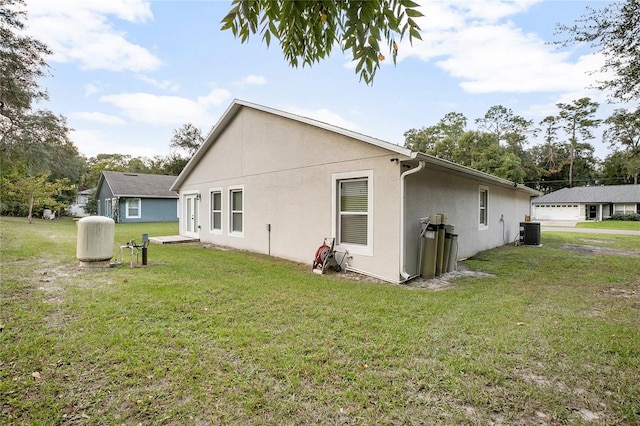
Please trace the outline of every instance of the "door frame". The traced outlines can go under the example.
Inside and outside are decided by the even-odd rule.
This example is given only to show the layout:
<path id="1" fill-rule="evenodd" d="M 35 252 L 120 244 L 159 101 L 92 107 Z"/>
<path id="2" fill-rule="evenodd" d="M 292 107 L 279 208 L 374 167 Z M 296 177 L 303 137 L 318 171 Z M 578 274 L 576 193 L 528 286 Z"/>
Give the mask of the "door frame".
<path id="1" fill-rule="evenodd" d="M 585 205 L 586 211 L 586 220 L 597 220 L 601 219 L 599 214 L 601 210 L 600 206 L 596 204 L 587 204 Z"/>
<path id="2" fill-rule="evenodd" d="M 182 204 L 183 208 L 182 209 L 181 216 L 183 219 L 182 224 L 182 231 L 183 235 L 196 238 L 199 238 L 199 232 L 201 228 L 199 219 L 200 215 L 200 206 L 201 196 L 199 191 L 192 191 L 183 193 Z"/>

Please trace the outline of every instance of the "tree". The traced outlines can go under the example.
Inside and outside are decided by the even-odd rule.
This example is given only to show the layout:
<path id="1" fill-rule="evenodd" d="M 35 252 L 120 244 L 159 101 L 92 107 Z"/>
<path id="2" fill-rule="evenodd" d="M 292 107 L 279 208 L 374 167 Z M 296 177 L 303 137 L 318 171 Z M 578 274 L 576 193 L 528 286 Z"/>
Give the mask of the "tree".
<path id="1" fill-rule="evenodd" d="M 107 154 L 101 153 L 87 160 L 87 165 L 85 173 L 83 176 L 81 186 L 84 188 L 94 188 L 97 186 L 101 173 L 105 170 L 125 172 L 147 173 L 140 170 L 145 168 L 144 161 L 138 158 L 133 158 L 129 155 L 123 154 Z"/>
<path id="2" fill-rule="evenodd" d="M 569 187 L 573 186 L 574 167 L 579 151 L 584 151 L 586 147 L 579 148 L 580 140 L 584 141 L 589 140 L 594 138 L 592 130 L 600 124 L 601 120 L 595 119 L 594 116 L 599 105 L 598 103 L 593 101 L 590 98 L 586 97 L 574 101 L 570 104 L 558 103 L 557 106 L 560 110 L 558 115 L 561 125 L 568 137 L 569 154 L 568 158 L 569 166 L 569 170 L 568 183 Z M 592 152 L 594 147 L 591 147 Z"/>
<path id="3" fill-rule="evenodd" d="M 33 112 L 23 113 L 20 118 L 4 135 L 0 143 L 0 159 L 10 163 L 23 163 L 28 174 L 37 174 L 46 173 L 51 174 L 52 179 L 63 178 L 69 178 L 74 184 L 78 182 L 84 166 L 84 159 L 69 138 L 69 130 L 65 117 L 57 115 L 47 110 L 40 110 Z"/>
<path id="4" fill-rule="evenodd" d="M 613 114 L 604 121 L 609 125 L 608 129 L 604 131 L 604 137 L 609 143 L 611 147 L 621 147 L 624 159 L 625 171 L 628 175 L 633 177 L 633 183 L 638 185 L 638 177 L 640 173 L 640 107 L 631 113 L 625 109 L 616 109 Z"/>
<path id="5" fill-rule="evenodd" d="M 418 4 L 410 0 L 326 1 L 279 1 L 257 0 L 233 0 L 231 9 L 222 21 L 222 30 L 230 30 L 243 43 L 247 41 L 251 35 L 260 34 L 268 47 L 272 38 L 279 40 L 284 57 L 292 67 L 312 65 L 330 56 L 335 45 L 339 46 L 343 52 L 350 50 L 356 65 L 355 71 L 367 84 L 371 84 L 384 56 L 379 43 L 386 42 L 395 65 L 398 51 L 398 44 L 407 33 L 411 43 L 413 39 L 421 39 L 419 28 L 414 19 L 423 15 L 417 10 Z"/>
<path id="6" fill-rule="evenodd" d="M 610 97 L 622 101 L 627 101 L 640 98 L 640 35 L 640 0 L 628 0 L 614 3 L 600 10 L 587 7 L 588 13 L 584 15 L 572 26 L 558 25 L 558 31 L 567 34 L 568 39 L 558 42 L 562 46 L 573 44 L 588 43 L 605 56 L 605 63 L 601 70 L 605 73 L 613 74 L 612 78 L 599 82 L 597 87 L 602 90 L 612 90 Z"/>
<path id="7" fill-rule="evenodd" d="M 459 140 L 453 161 L 457 163 L 519 183 L 523 182 L 525 174 L 518 156 L 510 152 L 499 144 L 495 134 L 479 131 L 465 131 Z"/>
<path id="8" fill-rule="evenodd" d="M 467 120 L 465 116 L 461 113 L 449 112 L 436 125 L 428 127 L 424 127 L 420 130 L 412 129 L 404 133 L 405 139 L 405 147 L 451 161 L 455 161 L 455 152 L 458 142 L 465 131 Z"/>
<path id="9" fill-rule="evenodd" d="M 632 176 L 629 172 L 629 159 L 627 153 L 620 151 L 615 151 L 606 157 L 602 164 L 602 169 L 599 176 L 604 184 L 611 185 L 634 184 L 637 174 Z"/>
<path id="10" fill-rule="evenodd" d="M 13 196 L 14 204 L 10 210 L 6 205 L 2 207 L 6 212 L 15 214 L 19 212 L 27 213 L 30 220 L 34 206 L 39 206 L 40 200 L 47 200 L 48 204 L 62 204 L 70 202 L 75 197 L 74 186 L 79 183 L 84 167 L 84 159 L 67 136 L 69 131 L 64 117 L 55 115 L 49 111 L 37 111 L 21 114 L 20 120 L 15 123 L 4 136 L 0 144 L 0 160 L 2 164 L 4 188 L 11 191 L 26 191 L 25 194 Z M 19 203 L 26 203 L 22 207 Z"/>
<path id="11" fill-rule="evenodd" d="M 201 133 L 201 130 L 191 123 L 187 123 L 178 129 L 174 129 L 170 144 L 170 148 L 180 149 L 186 152 L 186 153 L 190 159 L 204 142 L 204 138 Z"/>
<path id="12" fill-rule="evenodd" d="M 557 133 L 559 129 L 558 117 L 554 116 L 546 116 L 539 124 L 542 128 L 545 143 L 544 146 L 545 148 L 544 161 L 545 159 L 544 168 L 548 171 L 556 169 L 557 161 L 555 150 L 558 137 Z"/>
<path id="13" fill-rule="evenodd" d="M 29 223 L 32 223 L 34 208 L 39 207 L 49 207 L 58 212 L 65 206 L 55 198 L 63 192 L 72 190 L 73 188 L 68 179 L 59 179 L 52 182 L 47 174 L 42 174 L 34 176 L 30 176 L 25 174 L 17 174 L 6 176 L 3 172 L 2 181 L 2 192 L 6 198 L 3 202 L 13 203 L 19 208 L 24 208 L 26 205 L 26 212 Z"/>
<path id="14" fill-rule="evenodd" d="M 499 143 L 503 143 L 509 147 L 517 155 L 522 152 L 523 147 L 526 143 L 527 135 L 535 133 L 535 129 L 532 128 L 533 123 L 531 120 L 527 120 L 520 116 L 514 115 L 512 110 L 501 105 L 497 105 L 490 108 L 483 118 L 476 119 L 475 121 L 480 130 L 494 134 Z"/>
<path id="15" fill-rule="evenodd" d="M 23 112 L 28 110 L 34 101 L 48 98 L 46 91 L 41 89 L 38 83 L 39 78 L 45 75 L 46 62 L 44 58 L 52 52 L 44 43 L 19 33 L 25 28 L 23 20 L 27 17 L 23 10 L 16 10 L 16 6 L 24 6 L 24 0 L 0 0 L 0 115 L 5 118 L 0 117 L 0 139 L 14 126 Z"/>
<path id="16" fill-rule="evenodd" d="M 46 99 L 48 94 L 39 85 L 38 80 L 45 75 L 46 65 L 45 56 L 52 53 L 45 44 L 23 34 L 26 13 L 22 9 L 25 4 L 23 0 L 0 0 L 0 162 L 2 166 L 2 192 L 3 196 L 2 211 L 11 213 L 20 212 L 27 213 L 30 223 L 34 208 L 45 204 L 55 208 L 61 205 L 63 200 L 74 197 L 72 183 L 77 183 L 81 176 L 84 162 L 77 149 L 70 141 L 68 135 L 70 130 L 63 116 L 58 116 L 47 110 L 31 111 L 34 101 Z"/>

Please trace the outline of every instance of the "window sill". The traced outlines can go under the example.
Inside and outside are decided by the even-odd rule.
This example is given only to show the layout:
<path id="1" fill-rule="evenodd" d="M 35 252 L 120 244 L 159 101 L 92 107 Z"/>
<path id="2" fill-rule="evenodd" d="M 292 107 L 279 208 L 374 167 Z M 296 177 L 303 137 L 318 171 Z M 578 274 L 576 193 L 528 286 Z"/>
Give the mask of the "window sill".
<path id="1" fill-rule="evenodd" d="M 340 252 L 348 252 L 351 256 L 351 254 L 363 256 L 369 256 L 369 257 L 373 256 L 373 247 L 369 246 L 365 246 L 346 244 L 343 244 L 334 246 L 334 250 Z"/>

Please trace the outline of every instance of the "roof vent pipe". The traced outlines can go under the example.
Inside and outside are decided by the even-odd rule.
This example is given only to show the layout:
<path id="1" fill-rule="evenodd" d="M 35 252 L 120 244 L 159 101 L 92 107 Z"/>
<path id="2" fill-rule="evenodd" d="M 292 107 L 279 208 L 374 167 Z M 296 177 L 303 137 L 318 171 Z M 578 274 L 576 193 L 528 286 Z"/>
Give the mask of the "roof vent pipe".
<path id="1" fill-rule="evenodd" d="M 416 275 L 411 276 L 406 270 L 405 229 L 406 218 L 405 217 L 406 191 L 406 178 L 410 175 L 418 172 L 424 169 L 427 164 L 423 161 L 419 161 L 419 165 L 402 173 L 400 183 L 401 184 L 400 193 L 401 198 L 400 203 L 400 260 L 402 263 L 402 269 L 400 273 L 404 283 L 405 282 L 419 275 L 420 271 L 417 271 Z"/>

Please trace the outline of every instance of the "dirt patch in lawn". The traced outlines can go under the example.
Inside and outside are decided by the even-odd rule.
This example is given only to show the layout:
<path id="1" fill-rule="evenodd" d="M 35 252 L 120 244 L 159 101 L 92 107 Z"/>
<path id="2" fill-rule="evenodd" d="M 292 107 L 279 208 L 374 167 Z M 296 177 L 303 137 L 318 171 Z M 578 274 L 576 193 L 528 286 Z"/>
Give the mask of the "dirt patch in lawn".
<path id="1" fill-rule="evenodd" d="M 635 257 L 640 257 L 640 252 L 633 251 L 629 251 L 614 249 L 606 247 L 587 245 L 571 244 L 567 244 L 561 247 L 566 250 L 569 250 L 584 254 L 616 255 L 628 256 Z"/>
<path id="2" fill-rule="evenodd" d="M 397 284 L 413 289 L 419 289 L 435 291 L 445 290 L 454 287 L 453 280 L 457 278 L 481 278 L 492 277 L 495 275 L 477 271 L 471 270 L 462 263 L 458 263 L 457 270 L 443 274 L 437 277 L 429 279 L 418 277 L 403 284 Z M 349 271 L 340 273 L 336 276 L 342 278 L 362 282 L 390 284 L 388 282 L 368 276 Z"/>

